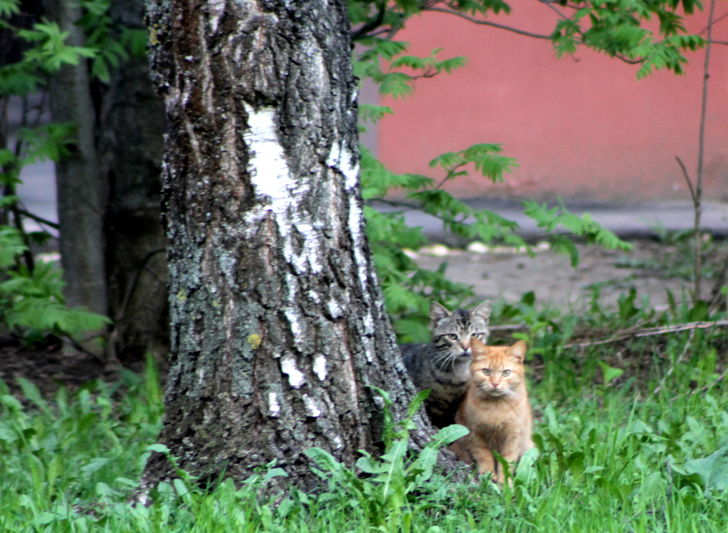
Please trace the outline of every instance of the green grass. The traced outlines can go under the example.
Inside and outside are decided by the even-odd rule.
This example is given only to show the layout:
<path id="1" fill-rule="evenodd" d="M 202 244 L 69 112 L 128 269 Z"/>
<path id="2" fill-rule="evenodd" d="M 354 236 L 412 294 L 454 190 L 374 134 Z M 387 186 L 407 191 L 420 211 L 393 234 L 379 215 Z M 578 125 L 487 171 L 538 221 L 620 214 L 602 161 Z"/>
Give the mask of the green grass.
<path id="1" fill-rule="evenodd" d="M 227 480 L 210 493 L 192 490 L 183 481 L 156 487 L 149 507 L 127 503 L 135 488 L 152 444 L 161 428 L 161 398 L 152 366 L 145 379 L 125 373 L 125 383 L 111 386 L 96 381 L 70 395 L 63 389 L 51 400 L 42 399 L 32 384 L 21 381 L 25 396 L 18 401 L 0 381 L 0 532 L 232 532 L 245 531 L 338 532 L 404 531 L 429 532 L 482 531 L 605 532 L 725 532 L 728 525 L 728 389 L 716 374 L 716 344 L 725 350 L 725 331 L 686 333 L 581 349 L 564 349 L 570 328 L 562 325 L 560 334 L 541 334 L 533 346 L 544 367 L 530 391 L 536 417 L 535 438 L 540 454 L 526 457 L 516 474 L 513 486 L 499 490 L 487 482 L 460 484 L 425 474 L 397 447 L 404 434 L 394 435 L 388 459 L 367 464 L 376 474 L 364 479 L 318 455 L 318 464 L 327 489 L 314 496 L 293 489 L 276 503 L 258 491 L 265 477 L 280 474 L 279 468 L 262 469 L 239 488 Z"/>

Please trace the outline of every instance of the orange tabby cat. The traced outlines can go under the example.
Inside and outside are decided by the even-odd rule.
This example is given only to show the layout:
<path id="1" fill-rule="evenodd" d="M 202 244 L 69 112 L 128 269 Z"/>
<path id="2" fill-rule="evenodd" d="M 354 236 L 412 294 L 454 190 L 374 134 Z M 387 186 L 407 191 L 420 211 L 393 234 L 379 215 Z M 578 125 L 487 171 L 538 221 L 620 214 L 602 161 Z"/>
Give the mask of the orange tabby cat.
<path id="1" fill-rule="evenodd" d="M 523 362 L 526 352 L 526 343 L 520 340 L 512 346 L 486 346 L 475 337 L 471 341 L 472 356 L 470 381 L 467 393 L 456 414 L 455 421 L 469 429 L 470 433 L 454 442 L 451 447 L 461 460 L 467 463 L 477 462 L 480 474 L 490 473 L 495 481 L 502 484 L 504 480 L 503 468 L 495 460 L 492 452 L 496 451 L 513 466 L 528 449 L 534 446 L 531 438 L 532 416 L 526 388 Z"/>

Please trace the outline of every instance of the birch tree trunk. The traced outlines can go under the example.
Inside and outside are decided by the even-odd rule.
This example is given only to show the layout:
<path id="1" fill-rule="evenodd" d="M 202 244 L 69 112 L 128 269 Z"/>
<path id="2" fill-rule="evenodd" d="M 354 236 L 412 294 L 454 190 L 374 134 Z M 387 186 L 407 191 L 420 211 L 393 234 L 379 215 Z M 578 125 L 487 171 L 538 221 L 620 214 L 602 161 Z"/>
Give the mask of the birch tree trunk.
<path id="1" fill-rule="evenodd" d="M 148 0 L 153 78 L 165 102 L 168 126 L 163 177 L 163 209 L 169 241 L 168 254 L 172 329 L 170 371 L 165 398 L 166 413 L 161 437 L 183 469 L 208 480 L 222 472 L 242 480 L 256 467 L 274 460 L 303 488 L 318 484 L 302 452 L 317 445 L 352 466 L 360 449 L 381 452 L 382 402 L 372 385 L 390 392 L 395 419 L 403 417 L 413 392 L 398 352 L 377 282 L 365 233 L 358 176 L 358 136 L 356 122 L 356 81 L 351 71 L 349 27 L 345 0 Z M 171 474 L 166 459 L 158 455 L 148 462 L 141 488 L 148 488 Z M 421 444 L 432 429 L 420 416 L 414 438 Z"/>

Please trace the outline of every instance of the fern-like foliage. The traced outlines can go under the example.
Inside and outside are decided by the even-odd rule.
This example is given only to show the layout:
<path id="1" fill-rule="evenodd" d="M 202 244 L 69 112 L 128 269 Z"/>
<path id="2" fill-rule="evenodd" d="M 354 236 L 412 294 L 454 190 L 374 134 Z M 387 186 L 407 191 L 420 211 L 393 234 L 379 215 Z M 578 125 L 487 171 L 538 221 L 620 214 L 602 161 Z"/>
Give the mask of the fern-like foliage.
<path id="1" fill-rule="evenodd" d="M 546 204 L 542 204 L 532 201 L 524 201 L 525 214 L 537 221 L 537 226 L 542 228 L 549 232 L 553 232 L 559 225 L 571 234 L 580 237 L 588 243 L 595 243 L 609 249 L 631 250 L 632 244 L 622 240 L 592 219 L 588 213 L 580 217 L 569 212 L 563 204 L 549 209 Z M 564 235 L 552 235 L 551 242 L 554 249 L 570 255 L 572 266 L 576 267 L 579 261 L 578 250 L 572 239 Z"/>
<path id="2" fill-rule="evenodd" d="M 94 72 L 101 81 L 108 81 L 107 63 L 115 67 L 127 54 L 110 36 L 109 0 L 90 0 L 81 3 L 86 14 L 80 22 L 88 36 L 86 46 L 70 46 L 66 43 L 67 33 L 62 31 L 56 23 L 43 20 L 27 28 L 18 28 L 12 25 L 12 17 L 20 14 L 20 0 L 0 0 L 0 29 L 12 33 L 25 44 L 22 58 L 18 62 L 0 66 L 0 107 L 7 106 L 7 98 L 18 97 L 24 100 L 22 126 L 11 139 L 7 131 L 0 131 L 0 138 L 6 143 L 0 147 L 0 210 L 7 225 L 0 225 L 0 325 L 32 342 L 50 333 L 60 336 L 76 337 L 87 331 L 97 332 L 110 322 L 107 318 L 80 307 L 68 308 L 64 301 L 62 273 L 54 263 L 37 263 L 30 250 L 31 243 L 43 243 L 53 236 L 47 231 L 25 232 L 23 220 L 29 216 L 46 228 L 55 224 L 28 213 L 15 192 L 21 182 L 21 173 L 24 167 L 35 162 L 47 160 L 58 161 L 69 154 L 75 132 L 75 125 L 54 123 L 38 125 L 43 109 L 36 109 L 34 117 L 28 102 L 29 96 L 48 86 L 51 78 L 63 65 L 75 65 L 87 59 L 92 59 Z M 138 35 L 135 47 L 139 49 Z M 7 127 L 6 121 L 0 127 Z"/>
<path id="3" fill-rule="evenodd" d="M 550 7 L 561 15 L 549 37 L 558 56 L 574 53 L 578 47 L 586 47 L 639 65 L 638 79 L 648 75 L 654 70 L 667 69 L 679 74 L 684 74 L 685 53 L 704 46 L 706 41 L 698 35 L 687 34 L 684 18 L 703 8 L 700 0 L 611 0 L 603 2 L 588 0 L 575 0 L 570 2 L 551 3 Z M 431 11 L 449 14 L 488 24 L 489 14 L 510 13 L 510 5 L 502 0 L 468 0 L 464 1 L 442 0 L 348 0 L 354 40 L 373 48 L 377 48 L 376 40 L 391 41 L 411 17 Z M 390 81 L 386 89 L 395 87 L 398 95 L 409 94 L 407 77 L 398 76 Z M 425 58 L 412 59 L 403 58 L 390 65 L 426 68 Z M 400 54 L 390 44 L 386 53 L 393 57 Z M 501 25 L 498 31 L 509 29 L 519 33 L 519 29 Z M 386 63 L 392 60 L 382 53 L 381 57 Z M 491 27 L 472 31 L 494 31 Z M 456 58 L 459 66 L 463 58 Z"/>
<path id="4" fill-rule="evenodd" d="M 0 228 L 0 279 L 4 279 L 0 284 L 0 321 L 9 329 L 19 334 L 30 342 L 38 340 L 50 333 L 60 336 L 68 336 L 75 337 L 86 331 L 98 331 L 111 322 L 108 318 L 89 311 L 82 307 L 68 308 L 64 303 L 62 273 L 52 262 L 36 264 L 31 272 L 25 264 L 19 264 L 18 257 L 27 249 L 17 229 L 5 226 Z"/>
<path id="5" fill-rule="evenodd" d="M 429 164 L 434 172 L 442 173 L 438 179 L 420 175 L 392 173 L 367 150 L 362 147 L 361 180 L 368 234 L 387 309 L 400 340 L 404 342 L 425 342 L 428 338 L 428 310 L 430 301 L 438 300 L 452 307 L 459 306 L 474 296 L 470 287 L 446 279 L 446 261 L 434 272 L 419 268 L 407 250 L 416 251 L 427 242 L 419 228 L 409 227 L 404 220 L 406 211 L 416 209 L 440 219 L 444 230 L 464 240 L 495 241 L 531 250 L 517 233 L 518 225 L 489 210 L 475 209 L 455 198 L 442 188 L 446 183 L 473 172 L 495 184 L 503 181 L 503 176 L 517 166 L 516 159 L 503 155 L 500 144 L 483 143 L 435 157 Z M 470 0 L 465 2 L 401 0 L 348 0 L 354 38 L 365 48 L 354 53 L 354 73 L 361 78 L 369 78 L 379 85 L 380 94 L 398 98 L 411 95 L 415 81 L 463 67 L 467 61 L 462 56 L 441 60 L 439 47 L 425 58 L 407 54 L 409 44 L 392 39 L 409 18 L 431 8 L 476 16 L 509 11 L 509 5 L 499 0 Z M 640 27 L 629 8 L 595 7 L 578 13 L 570 20 L 560 22 L 552 37 L 558 53 L 571 52 L 586 41 L 614 55 L 646 45 L 648 32 Z M 572 235 L 610 247 L 629 246 L 587 216 L 575 217 L 563 207 L 550 210 L 532 202 L 526 202 L 526 214 L 534 218 L 539 226 L 550 232 L 561 226 Z M 364 131 L 366 123 L 375 123 L 393 112 L 386 106 L 360 105 L 360 128 Z M 556 250 L 570 254 L 573 265 L 578 262 L 578 250 L 566 235 L 552 235 L 552 244 Z M 665 32 L 680 32 L 679 21 L 666 15 L 664 19 Z M 592 28 L 587 39 L 583 34 L 580 19 L 588 15 L 592 18 Z M 674 52 L 663 46 L 658 53 L 669 54 Z M 397 192 L 396 200 L 392 200 L 391 192 Z"/>

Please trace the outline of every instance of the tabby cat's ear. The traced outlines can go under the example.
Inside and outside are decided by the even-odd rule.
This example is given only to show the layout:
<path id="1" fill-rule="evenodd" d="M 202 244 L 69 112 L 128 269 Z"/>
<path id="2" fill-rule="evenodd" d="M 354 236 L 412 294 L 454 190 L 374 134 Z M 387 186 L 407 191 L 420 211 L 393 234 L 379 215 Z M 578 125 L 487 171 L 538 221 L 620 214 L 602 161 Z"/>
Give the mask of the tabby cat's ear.
<path id="1" fill-rule="evenodd" d="M 472 311 L 472 315 L 476 315 L 481 317 L 487 322 L 491 314 L 491 303 L 488 299 L 478 306 Z"/>
<path id="2" fill-rule="evenodd" d="M 513 359 L 518 362 L 522 363 L 524 359 L 526 354 L 526 350 L 527 346 L 525 341 L 520 340 L 508 349 L 508 352 Z"/>
<path id="3" fill-rule="evenodd" d="M 476 337 L 471 337 L 471 347 L 472 359 L 474 360 L 486 357 L 489 350 L 487 346 L 481 341 Z"/>
<path id="4" fill-rule="evenodd" d="M 444 306 L 434 301 L 432 301 L 430 305 L 430 309 L 429 316 L 433 323 L 436 323 L 438 320 L 449 317 L 451 316 L 451 312 L 447 310 Z"/>

